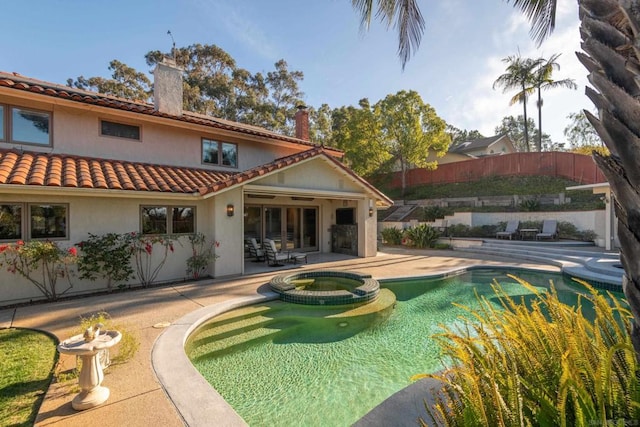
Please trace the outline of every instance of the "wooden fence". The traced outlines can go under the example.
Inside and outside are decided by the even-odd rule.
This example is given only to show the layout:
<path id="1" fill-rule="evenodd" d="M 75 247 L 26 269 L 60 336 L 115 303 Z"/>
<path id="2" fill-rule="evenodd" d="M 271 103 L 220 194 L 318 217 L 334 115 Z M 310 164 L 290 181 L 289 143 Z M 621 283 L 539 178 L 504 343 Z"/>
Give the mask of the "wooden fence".
<path id="1" fill-rule="evenodd" d="M 459 162 L 438 165 L 436 170 L 414 169 L 407 171 L 407 187 L 429 184 L 469 182 L 483 178 L 501 176 L 529 176 L 542 175 L 568 179 L 581 184 L 591 184 L 607 182 L 606 178 L 594 162 L 591 156 L 565 152 L 537 152 L 533 153 L 516 153 L 497 156 L 491 156 Z M 392 188 L 401 188 L 401 172 L 396 172 L 392 175 L 391 184 L 386 184 Z"/>

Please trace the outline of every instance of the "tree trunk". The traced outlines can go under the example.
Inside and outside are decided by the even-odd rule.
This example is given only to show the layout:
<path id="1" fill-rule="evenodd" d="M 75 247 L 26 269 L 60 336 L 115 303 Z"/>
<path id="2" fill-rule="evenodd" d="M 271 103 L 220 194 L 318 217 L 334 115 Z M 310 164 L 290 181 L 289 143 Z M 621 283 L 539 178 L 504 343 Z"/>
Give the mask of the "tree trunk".
<path id="1" fill-rule="evenodd" d="M 526 151 L 530 152 L 529 140 L 528 129 L 527 108 L 526 103 L 527 105 L 527 100 L 526 87 L 524 81 L 523 82 L 522 87 L 524 95 L 523 102 L 523 106 L 524 128 L 524 132 Z"/>
<path id="2" fill-rule="evenodd" d="M 543 101 L 541 97 L 541 89 L 539 85 L 537 89 L 538 91 L 538 98 L 537 102 L 538 114 L 538 130 L 537 151 L 541 153 L 542 141 L 542 111 Z"/>
<path id="3" fill-rule="evenodd" d="M 605 157 L 594 152 L 594 159 L 609 181 L 616 200 L 615 207 L 618 220 L 618 234 L 621 246 L 621 260 L 624 268 L 623 291 L 629 303 L 634 319 L 632 337 L 637 356 L 640 361 L 640 156 L 640 87 L 638 83 L 640 75 L 640 35 L 636 32 L 640 27 L 640 12 L 638 0 L 578 0 L 580 7 L 582 46 L 587 55 L 578 53 L 578 57 L 589 72 L 589 81 L 596 90 L 587 88 L 586 93 L 599 110 L 599 118 L 585 111 L 587 117 L 611 152 L 611 156 Z"/>

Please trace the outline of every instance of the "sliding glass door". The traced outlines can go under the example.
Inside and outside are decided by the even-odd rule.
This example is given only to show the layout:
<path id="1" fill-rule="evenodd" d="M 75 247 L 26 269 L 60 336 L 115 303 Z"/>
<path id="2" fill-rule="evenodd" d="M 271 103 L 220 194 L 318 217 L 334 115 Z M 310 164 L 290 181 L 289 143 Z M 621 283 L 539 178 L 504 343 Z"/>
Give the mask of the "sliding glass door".
<path id="1" fill-rule="evenodd" d="M 266 238 L 274 241 L 278 250 L 296 250 L 311 251 L 318 250 L 318 207 L 296 207 L 247 205 L 245 209 L 245 240 L 254 237 L 259 242 Z"/>

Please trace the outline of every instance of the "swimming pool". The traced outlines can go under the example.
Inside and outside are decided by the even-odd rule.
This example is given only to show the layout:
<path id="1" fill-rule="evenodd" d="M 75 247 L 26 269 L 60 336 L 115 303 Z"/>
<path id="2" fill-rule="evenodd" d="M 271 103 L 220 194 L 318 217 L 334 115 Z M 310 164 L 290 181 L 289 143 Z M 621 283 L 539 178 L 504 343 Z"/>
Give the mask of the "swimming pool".
<path id="1" fill-rule="evenodd" d="M 229 347 L 202 354 L 196 348 L 189 350 L 196 368 L 238 413 L 252 426 L 280 426 L 303 425 L 349 426 L 389 396 L 410 384 L 409 378 L 416 373 L 435 372 L 442 368 L 438 349 L 429 337 L 440 331 L 438 324 L 455 324 L 464 312 L 450 304 L 455 302 L 477 307 L 474 290 L 495 302 L 489 283 L 496 277 L 509 295 L 528 297 L 531 293 L 505 276 L 507 271 L 475 270 L 461 275 L 442 279 L 407 280 L 387 282 L 381 285 L 396 293 L 397 306 L 385 319 L 366 317 L 349 319 L 346 326 L 337 320 L 305 315 L 321 309 L 275 301 L 241 309 L 235 318 L 241 319 L 240 330 L 261 331 L 250 342 L 239 341 Z M 564 303 L 573 304 L 576 300 L 575 286 L 566 284 L 559 274 L 518 271 L 517 275 L 539 287 L 546 287 L 552 278 Z M 254 329 L 244 326 L 256 313 L 268 322 Z"/>

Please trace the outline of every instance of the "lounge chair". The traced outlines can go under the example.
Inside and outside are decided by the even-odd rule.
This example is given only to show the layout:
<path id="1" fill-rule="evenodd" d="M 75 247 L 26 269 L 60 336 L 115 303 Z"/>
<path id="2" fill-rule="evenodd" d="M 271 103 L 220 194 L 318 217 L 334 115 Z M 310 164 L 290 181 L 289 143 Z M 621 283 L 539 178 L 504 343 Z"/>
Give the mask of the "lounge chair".
<path id="1" fill-rule="evenodd" d="M 545 238 L 554 239 L 554 240 L 558 238 L 558 234 L 557 227 L 558 223 L 557 220 L 544 220 L 542 230 L 542 232 L 536 234 L 536 240 L 544 239 Z"/>
<path id="2" fill-rule="evenodd" d="M 512 220 L 507 223 L 505 230 L 496 233 L 496 238 L 506 238 L 508 237 L 511 241 L 518 232 L 519 224 L 519 220 Z"/>
<path id="3" fill-rule="evenodd" d="M 281 266 L 285 265 L 279 262 L 281 261 L 289 261 L 289 254 L 277 251 L 274 240 L 266 239 L 265 238 L 264 245 L 267 261 L 269 266 Z"/>
<path id="4" fill-rule="evenodd" d="M 249 241 L 248 247 L 250 255 L 254 258 L 255 258 L 256 263 L 258 261 L 264 261 L 265 259 L 265 251 L 259 247 L 259 246 L 255 238 L 251 238 Z"/>

